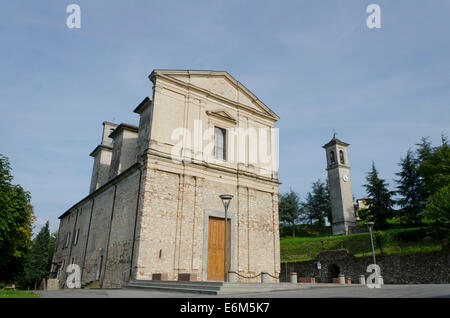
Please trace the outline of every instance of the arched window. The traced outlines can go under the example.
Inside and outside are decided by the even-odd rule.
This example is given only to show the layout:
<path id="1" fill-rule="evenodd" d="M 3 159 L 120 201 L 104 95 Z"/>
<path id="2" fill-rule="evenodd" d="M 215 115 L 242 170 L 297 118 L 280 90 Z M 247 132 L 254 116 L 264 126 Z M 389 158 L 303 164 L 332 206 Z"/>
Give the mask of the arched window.
<path id="1" fill-rule="evenodd" d="M 334 151 L 330 151 L 330 158 L 331 164 L 335 164 L 336 162 L 335 158 L 335 154 Z"/>
<path id="2" fill-rule="evenodd" d="M 344 156 L 344 154 L 342 150 L 339 151 L 340 157 L 340 161 L 343 165 L 345 163 Z"/>
<path id="3" fill-rule="evenodd" d="M 332 278 L 336 278 L 338 277 L 340 273 L 340 269 L 338 265 L 334 264 L 331 264 L 329 267 L 329 277 Z"/>

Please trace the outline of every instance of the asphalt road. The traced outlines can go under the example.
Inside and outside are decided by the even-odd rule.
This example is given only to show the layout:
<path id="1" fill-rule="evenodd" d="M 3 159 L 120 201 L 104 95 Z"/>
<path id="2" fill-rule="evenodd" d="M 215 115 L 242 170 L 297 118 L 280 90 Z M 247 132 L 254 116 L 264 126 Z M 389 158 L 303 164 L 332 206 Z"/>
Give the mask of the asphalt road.
<path id="1" fill-rule="evenodd" d="M 149 290 L 113 289 L 80 289 L 49 291 L 39 291 L 35 292 L 42 298 L 211 298 L 209 297 L 218 298 L 404 298 L 450 298 L 450 284 L 443 284 L 425 285 L 384 285 L 379 289 L 370 289 L 364 286 L 326 287 L 317 287 L 305 288 L 297 290 L 256 293 L 251 293 L 227 295 L 209 295 Z"/>

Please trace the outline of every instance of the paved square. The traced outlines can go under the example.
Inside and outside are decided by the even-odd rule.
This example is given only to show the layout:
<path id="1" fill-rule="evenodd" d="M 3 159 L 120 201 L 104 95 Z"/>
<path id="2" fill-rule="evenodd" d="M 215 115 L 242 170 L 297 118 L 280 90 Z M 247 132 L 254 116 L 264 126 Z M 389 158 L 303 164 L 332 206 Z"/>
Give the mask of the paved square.
<path id="1" fill-rule="evenodd" d="M 347 286 L 323 287 L 319 286 L 290 291 L 283 291 L 256 293 L 251 293 L 215 296 L 211 295 L 173 292 L 166 292 L 149 290 L 109 289 L 81 289 L 49 291 L 37 291 L 36 293 L 42 298 L 212 298 L 315 298 L 450 298 L 450 284 L 436 284 L 434 285 L 385 285 L 379 289 L 372 289 L 362 286 Z"/>

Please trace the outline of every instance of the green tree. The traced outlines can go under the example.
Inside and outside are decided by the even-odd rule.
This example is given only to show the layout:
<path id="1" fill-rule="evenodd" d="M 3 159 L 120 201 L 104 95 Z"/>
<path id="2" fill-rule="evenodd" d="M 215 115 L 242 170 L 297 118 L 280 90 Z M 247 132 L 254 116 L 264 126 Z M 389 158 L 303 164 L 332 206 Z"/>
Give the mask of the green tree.
<path id="1" fill-rule="evenodd" d="M 293 230 L 292 234 L 295 239 L 295 227 L 298 221 L 300 214 L 300 200 L 298 194 L 291 189 L 288 193 L 280 194 L 279 199 L 279 216 L 280 222 L 285 223 L 292 225 Z"/>
<path id="2" fill-rule="evenodd" d="M 442 135 L 442 142 L 441 146 L 436 147 L 432 148 L 431 153 L 421 163 L 418 169 L 424 180 L 425 185 L 429 195 L 431 195 L 443 187 L 450 184 L 450 147 L 446 137 Z"/>
<path id="3" fill-rule="evenodd" d="M 429 140 L 429 137 L 422 137 L 421 140 L 421 142 L 416 144 L 417 148 L 416 150 L 417 158 L 419 162 L 419 164 L 427 159 L 428 159 L 432 152 L 432 144 Z"/>
<path id="4" fill-rule="evenodd" d="M 386 236 L 385 232 L 381 231 L 374 231 L 373 236 L 375 242 L 378 247 L 379 247 L 381 256 L 385 255 L 384 254 L 383 247 L 386 240 Z"/>
<path id="5" fill-rule="evenodd" d="M 305 215 L 306 215 L 310 222 L 312 226 L 313 220 L 317 220 L 317 224 L 321 226 L 325 226 L 325 220 L 327 217 L 331 224 L 330 218 L 331 214 L 331 208 L 329 194 L 327 185 L 319 179 L 313 183 L 312 188 L 312 192 L 307 193 L 306 200 L 301 205 Z"/>
<path id="6" fill-rule="evenodd" d="M 367 211 L 362 210 L 362 217 L 367 221 L 374 221 L 376 227 L 383 228 L 386 224 L 386 220 L 393 215 L 393 207 L 394 201 L 391 199 L 394 193 L 393 191 L 389 191 L 388 186 L 384 179 L 380 179 L 374 163 L 372 163 L 372 170 L 368 174 L 366 178 L 367 183 L 364 186 L 368 195 L 370 199 L 368 203 L 368 207 Z"/>
<path id="7" fill-rule="evenodd" d="M 8 158 L 0 155 L 0 281 L 10 281 L 23 270 L 24 260 L 30 243 L 32 223 L 34 220 L 33 209 L 30 203 L 30 194 L 23 189 L 20 185 L 13 185 L 11 182 L 13 178 L 11 174 L 11 170 Z"/>
<path id="8" fill-rule="evenodd" d="M 330 224 L 330 226 L 333 222 L 331 206 L 331 200 L 329 190 L 329 182 L 327 178 L 326 181 L 326 190 L 325 188 L 326 194 L 326 200 L 328 201 L 326 210 L 326 214 L 328 221 Z M 354 197 L 353 196 L 353 201 L 355 201 Z"/>
<path id="9" fill-rule="evenodd" d="M 402 197 L 397 202 L 402 208 L 399 212 L 400 218 L 404 217 L 408 223 L 418 224 L 420 220 L 420 214 L 424 206 L 423 193 L 425 192 L 423 181 L 419 174 L 418 169 L 419 162 L 412 151 L 408 150 L 405 158 L 401 158 L 399 165 L 401 167 L 401 171 L 395 174 L 400 178 L 394 181 L 398 184 L 396 193 Z"/>
<path id="10" fill-rule="evenodd" d="M 51 256 L 49 254 L 51 246 L 51 241 L 49 229 L 49 225 L 48 220 L 45 225 L 39 232 L 35 239 L 34 238 L 31 244 L 31 247 L 26 259 L 24 273 L 24 282 L 27 287 L 34 287 L 34 290 L 38 286 L 42 279 L 49 275 L 50 264 L 49 260 Z"/>
<path id="11" fill-rule="evenodd" d="M 58 234 L 58 232 L 55 232 L 50 235 L 49 245 L 48 250 L 48 269 L 50 270 L 52 262 L 53 255 L 55 251 Z"/>
<path id="12" fill-rule="evenodd" d="M 315 219 L 315 215 L 314 210 L 315 209 L 314 204 L 314 200 L 313 195 L 309 191 L 305 197 L 305 201 L 300 203 L 302 214 L 305 218 L 305 220 L 308 220 L 310 226 L 314 225 L 313 224 L 313 220 Z"/>
<path id="13" fill-rule="evenodd" d="M 434 221 L 431 227 L 431 232 L 435 237 L 441 241 L 442 247 L 444 247 L 444 244 L 450 242 L 450 185 L 446 185 L 429 197 L 425 208 L 423 212 L 424 216 Z"/>

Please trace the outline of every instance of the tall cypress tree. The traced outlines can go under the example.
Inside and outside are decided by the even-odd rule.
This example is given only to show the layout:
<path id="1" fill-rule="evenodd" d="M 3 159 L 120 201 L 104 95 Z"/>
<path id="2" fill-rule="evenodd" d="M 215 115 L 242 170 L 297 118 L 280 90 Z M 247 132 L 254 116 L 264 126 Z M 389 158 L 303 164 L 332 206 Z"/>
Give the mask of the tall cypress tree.
<path id="1" fill-rule="evenodd" d="M 27 257 L 25 264 L 25 284 L 36 289 L 40 282 L 43 278 L 48 276 L 49 272 L 49 247 L 51 242 L 50 237 L 49 226 L 49 222 L 47 221 L 44 227 L 40 231 L 36 237 L 32 242 L 30 251 Z"/>
<path id="2" fill-rule="evenodd" d="M 280 222 L 285 223 L 292 225 L 293 230 L 292 234 L 295 239 L 295 227 L 299 217 L 300 213 L 300 201 L 299 197 L 296 192 L 291 189 L 289 193 L 280 194 L 279 199 L 279 216 Z"/>
<path id="3" fill-rule="evenodd" d="M 429 137 L 422 137 L 421 140 L 421 142 L 416 144 L 417 148 L 418 147 L 416 151 L 418 162 L 419 160 L 419 164 L 425 160 L 428 159 L 432 152 L 432 144 L 429 140 Z"/>
<path id="4" fill-rule="evenodd" d="M 306 214 L 310 222 L 310 225 L 312 225 L 313 220 L 317 220 L 318 225 L 322 226 L 325 225 L 325 218 L 328 218 L 329 222 L 332 222 L 330 218 L 331 212 L 331 208 L 329 195 L 327 185 L 319 179 L 313 183 L 312 188 L 312 192 L 309 192 L 306 197 L 306 201 L 302 205 L 302 209 Z"/>
<path id="5" fill-rule="evenodd" d="M 301 202 L 301 210 L 305 217 L 308 221 L 310 226 L 314 225 L 313 224 L 313 221 L 315 217 L 314 210 L 314 200 L 313 196 L 311 192 L 308 192 L 307 194 L 304 202 Z"/>
<path id="6" fill-rule="evenodd" d="M 442 248 L 444 248 L 445 244 L 450 242 L 450 185 L 448 185 L 443 187 L 428 198 L 426 206 L 424 210 L 424 216 L 434 221 L 429 230 L 430 234 L 432 234 L 435 238 L 439 239 L 442 245 Z"/>
<path id="7" fill-rule="evenodd" d="M 398 184 L 396 193 L 402 197 L 396 202 L 403 208 L 399 211 L 400 217 L 404 217 L 408 223 L 418 224 L 420 220 L 420 214 L 424 206 L 423 194 L 424 190 L 423 181 L 419 174 L 418 169 L 419 162 L 412 151 L 408 150 L 405 158 L 402 158 L 398 165 L 401 167 L 401 171 L 395 174 L 400 178 L 394 181 Z"/>
<path id="8" fill-rule="evenodd" d="M 383 228 L 386 224 L 387 219 L 393 215 L 393 206 L 394 202 L 392 199 L 394 192 L 388 190 L 388 185 L 384 179 L 380 179 L 374 163 L 372 163 L 372 170 L 368 174 L 366 178 L 367 183 L 364 186 L 370 199 L 369 203 L 367 220 L 373 220 L 378 228 Z"/>
<path id="9" fill-rule="evenodd" d="M 450 146 L 446 136 L 442 136 L 442 143 L 440 146 L 432 148 L 431 152 L 426 159 L 421 162 L 419 168 L 419 172 L 424 179 L 424 181 L 428 195 L 431 195 L 436 192 L 441 188 L 450 184 Z"/>
<path id="10" fill-rule="evenodd" d="M 330 180 L 326 179 L 326 183 L 325 191 L 327 203 L 326 215 L 329 223 L 330 223 L 331 226 L 333 222 L 332 214 L 331 205 L 331 200 L 329 190 L 329 181 Z M 354 198 L 353 199 L 354 201 Z"/>
<path id="11" fill-rule="evenodd" d="M 433 151 L 432 144 L 429 140 L 429 137 L 422 137 L 421 142 L 416 144 L 417 147 L 416 152 L 417 168 L 421 185 L 421 186 L 418 192 L 420 204 L 423 208 L 425 206 L 427 198 L 429 197 L 431 193 L 427 187 L 424 180 L 423 175 L 421 171 L 421 167 L 425 161 L 429 159 Z"/>

